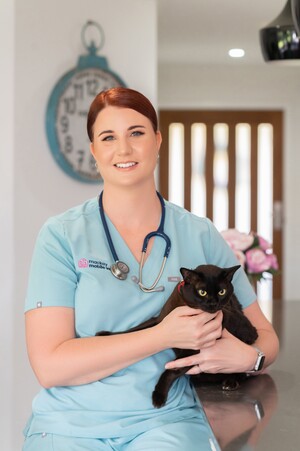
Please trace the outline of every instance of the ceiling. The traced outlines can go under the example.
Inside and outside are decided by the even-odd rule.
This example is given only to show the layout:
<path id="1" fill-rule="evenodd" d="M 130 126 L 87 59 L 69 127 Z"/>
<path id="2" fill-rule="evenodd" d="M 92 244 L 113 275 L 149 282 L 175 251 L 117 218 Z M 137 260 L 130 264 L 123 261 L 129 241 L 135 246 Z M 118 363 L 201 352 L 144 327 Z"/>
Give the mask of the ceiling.
<path id="1" fill-rule="evenodd" d="M 157 0 L 158 10 L 158 57 L 159 63 L 177 63 L 175 62 L 198 64 L 265 64 L 260 50 L 259 37 L 259 29 L 265 26 L 278 16 L 286 4 L 286 0 Z M 228 49 L 239 47 L 246 51 L 244 59 L 233 59 L 228 56 Z"/>

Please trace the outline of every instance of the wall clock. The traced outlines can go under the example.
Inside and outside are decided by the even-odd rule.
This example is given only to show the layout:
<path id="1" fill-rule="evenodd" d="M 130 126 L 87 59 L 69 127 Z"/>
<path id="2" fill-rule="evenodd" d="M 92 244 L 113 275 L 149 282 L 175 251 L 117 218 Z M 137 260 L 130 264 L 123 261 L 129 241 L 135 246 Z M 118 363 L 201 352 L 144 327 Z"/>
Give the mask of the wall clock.
<path id="1" fill-rule="evenodd" d="M 92 101 L 99 92 L 116 86 L 125 86 L 123 80 L 114 72 L 110 69 L 106 57 L 96 55 L 104 43 L 104 34 L 100 25 L 92 21 L 88 21 L 82 29 L 82 43 L 89 53 L 79 57 L 76 67 L 63 75 L 54 86 L 48 101 L 46 113 L 46 133 L 50 149 L 57 163 L 65 173 L 77 180 L 88 183 L 101 183 L 102 179 L 96 169 L 94 160 L 91 154 L 86 129 L 87 114 Z M 91 33 L 92 26 L 100 35 L 100 43 L 97 47 L 93 38 L 87 45 L 87 35 Z"/>

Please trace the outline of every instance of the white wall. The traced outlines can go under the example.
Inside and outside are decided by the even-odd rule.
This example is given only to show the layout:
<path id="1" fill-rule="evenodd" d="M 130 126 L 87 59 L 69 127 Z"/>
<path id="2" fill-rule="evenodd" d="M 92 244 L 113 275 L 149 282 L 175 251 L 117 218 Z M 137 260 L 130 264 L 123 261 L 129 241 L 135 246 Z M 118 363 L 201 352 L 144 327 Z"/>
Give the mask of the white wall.
<path id="1" fill-rule="evenodd" d="M 11 450 L 9 437 L 6 431 L 12 428 L 13 422 L 12 418 L 13 408 L 12 402 L 13 384 L 13 370 L 14 318 L 13 291 L 14 257 L 13 233 L 14 229 L 13 213 L 14 199 L 13 173 L 14 155 L 14 128 L 13 124 L 14 104 L 14 26 L 14 2 L 7 0 L 0 0 L 0 59 L 1 63 L 0 78 L 1 93 L 0 126 L 1 143 L 0 148 L 0 250 L 1 254 L 0 263 L 0 283 L 1 291 L 0 298 L 1 304 L 0 327 L 0 376 L 1 380 L 0 387 L 0 398 L 5 412 L 2 416 L 0 425 L 1 449 Z"/>
<path id="2" fill-rule="evenodd" d="M 156 105 L 157 97 L 156 8 L 155 0 L 125 0 L 86 0 L 82 2 L 70 0 L 52 0 L 46 3 L 35 0 L 0 0 L 2 5 L 0 29 L 0 44 L 5 56 L 4 63 L 5 73 L 0 72 L 6 84 L 0 98 L 5 107 L 0 109 L 1 115 L 0 122 L 4 130 L 1 134 L 0 174 L 1 228 L 1 289 L 4 299 L 1 330 L 3 336 L 5 364 L 1 353 L 0 387 L 6 392 L 4 398 L 1 438 L 1 448 L 10 451 L 20 451 L 22 441 L 22 430 L 30 413 L 32 399 L 39 388 L 27 361 L 24 339 L 24 325 L 23 308 L 29 267 L 33 248 L 38 230 L 46 219 L 97 194 L 98 187 L 77 182 L 65 175 L 54 161 L 47 145 L 45 133 L 45 109 L 49 94 L 61 75 L 75 67 L 79 55 L 87 53 L 81 42 L 81 29 L 87 20 L 95 20 L 103 27 L 105 35 L 105 44 L 99 53 L 107 58 L 111 69 L 118 73 L 129 87 L 143 91 Z"/>
<path id="3" fill-rule="evenodd" d="M 284 300 L 299 300 L 299 284 L 300 226 L 300 209 L 298 208 L 300 188 L 299 178 L 300 156 L 300 129 L 299 125 L 300 109 L 300 67 L 289 67 L 282 65 L 247 66 L 242 63 L 234 63 L 230 66 L 212 66 L 180 64 L 168 63 L 170 64 L 159 64 L 158 83 L 158 90 L 159 108 L 182 109 L 186 108 L 195 109 L 280 109 L 284 111 L 284 184 L 283 188 L 284 196 L 284 265 Z"/>

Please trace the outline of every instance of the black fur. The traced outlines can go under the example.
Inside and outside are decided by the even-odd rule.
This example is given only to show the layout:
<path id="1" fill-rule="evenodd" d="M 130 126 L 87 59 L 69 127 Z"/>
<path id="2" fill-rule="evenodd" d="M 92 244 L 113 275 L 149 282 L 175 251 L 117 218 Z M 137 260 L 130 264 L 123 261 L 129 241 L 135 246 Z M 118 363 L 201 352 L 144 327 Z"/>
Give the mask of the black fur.
<path id="1" fill-rule="evenodd" d="M 131 329 L 125 332 L 132 332 L 154 326 L 158 324 L 173 310 L 179 306 L 187 305 L 193 308 L 198 308 L 204 311 L 212 313 L 222 310 L 223 314 L 223 327 L 242 341 L 248 344 L 254 343 L 258 336 L 255 328 L 243 313 L 241 305 L 233 292 L 233 286 L 231 282 L 234 274 L 241 266 L 236 266 L 229 268 L 222 268 L 212 265 L 201 265 L 193 270 L 182 268 L 180 269 L 184 283 L 176 286 L 157 317 L 154 317 Z M 161 407 L 166 403 L 169 390 L 174 381 L 179 377 L 186 373 L 191 367 L 190 366 L 177 369 L 173 369 L 165 370 L 160 377 L 153 392 L 152 399 L 154 407 Z M 233 390 L 239 387 L 240 374 L 227 375 L 219 374 L 202 374 L 197 377 L 198 381 L 202 379 L 206 382 L 222 382 L 222 388 L 225 390 Z M 192 355 L 200 351 L 173 348 L 177 359 Z M 115 333 L 105 331 L 101 331 L 95 335 L 110 335 Z"/>

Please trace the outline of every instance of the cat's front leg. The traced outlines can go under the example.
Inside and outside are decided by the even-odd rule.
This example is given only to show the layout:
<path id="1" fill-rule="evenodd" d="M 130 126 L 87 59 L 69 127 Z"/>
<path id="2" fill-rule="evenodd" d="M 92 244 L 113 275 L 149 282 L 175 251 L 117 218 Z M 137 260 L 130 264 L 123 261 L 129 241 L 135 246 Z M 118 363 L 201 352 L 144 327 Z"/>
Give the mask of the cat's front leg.
<path id="1" fill-rule="evenodd" d="M 153 405 L 158 408 L 162 407 L 166 403 L 168 395 L 169 390 L 176 379 L 181 376 L 185 374 L 193 366 L 185 366 L 185 367 L 173 369 L 165 370 L 160 377 L 157 383 L 153 392 L 152 397 Z M 199 350 L 190 350 L 177 348 L 173 348 L 176 356 L 176 360 L 192 355 L 199 353 Z"/>
<path id="2" fill-rule="evenodd" d="M 94 335 L 97 336 L 105 336 L 114 335 L 114 333 L 109 331 L 99 331 Z"/>
<path id="3" fill-rule="evenodd" d="M 142 323 L 137 326 L 131 328 L 131 329 L 124 331 L 116 332 L 104 331 L 100 331 L 95 334 L 95 336 L 106 336 L 111 335 L 122 334 L 137 331 L 144 330 L 144 329 L 152 327 L 158 324 L 159 323 L 158 318 L 159 317 L 153 317 L 149 319 Z"/>
<path id="4" fill-rule="evenodd" d="M 177 369 L 165 370 L 160 377 L 158 381 L 152 394 L 152 400 L 154 407 L 160 408 L 160 407 L 164 406 L 167 400 L 168 393 L 174 381 L 179 377 L 185 374 L 192 366 L 187 366 Z"/>
<path id="5" fill-rule="evenodd" d="M 239 312 L 223 312 L 223 325 L 229 332 L 242 341 L 248 344 L 253 344 L 256 340 L 258 338 L 258 334 L 256 329 L 249 320 L 243 313 Z"/>

